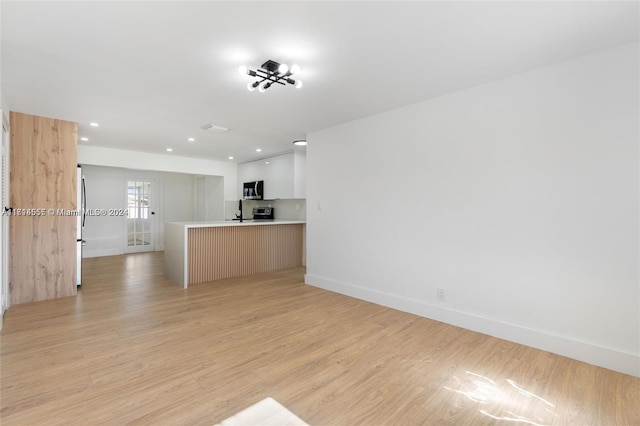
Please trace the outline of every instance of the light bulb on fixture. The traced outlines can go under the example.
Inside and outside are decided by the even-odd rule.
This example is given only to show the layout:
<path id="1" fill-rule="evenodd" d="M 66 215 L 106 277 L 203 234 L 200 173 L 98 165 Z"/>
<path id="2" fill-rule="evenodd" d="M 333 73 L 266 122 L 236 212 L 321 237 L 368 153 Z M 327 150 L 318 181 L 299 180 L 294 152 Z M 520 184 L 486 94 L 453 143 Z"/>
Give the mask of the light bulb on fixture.
<path id="1" fill-rule="evenodd" d="M 255 89 L 259 84 L 260 83 L 256 82 L 254 83 L 250 83 L 247 85 L 247 89 L 250 91 L 254 91 Z"/>
<path id="2" fill-rule="evenodd" d="M 285 64 L 280 64 L 278 68 L 278 72 L 281 74 L 285 74 L 289 71 L 289 67 Z"/>
<path id="3" fill-rule="evenodd" d="M 238 70 L 240 74 L 247 74 L 248 69 L 247 68 L 247 67 L 243 65 L 241 66 L 240 66 Z"/>
<path id="4" fill-rule="evenodd" d="M 301 88 L 302 86 L 302 82 L 301 80 L 297 80 L 295 84 L 296 89 L 297 88 Z"/>
<path id="5" fill-rule="evenodd" d="M 300 66 L 296 64 L 295 64 L 291 66 L 290 71 L 291 74 L 295 74 L 299 72 L 300 72 Z"/>

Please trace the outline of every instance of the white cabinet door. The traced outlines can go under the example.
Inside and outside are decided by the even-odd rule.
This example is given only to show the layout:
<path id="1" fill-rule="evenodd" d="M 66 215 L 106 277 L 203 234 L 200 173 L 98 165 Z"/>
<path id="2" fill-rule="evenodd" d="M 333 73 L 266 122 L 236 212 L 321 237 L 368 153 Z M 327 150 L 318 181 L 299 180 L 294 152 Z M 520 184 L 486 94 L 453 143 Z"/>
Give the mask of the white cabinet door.
<path id="1" fill-rule="evenodd" d="M 294 171 L 293 176 L 294 190 L 294 198 L 299 199 L 306 199 L 306 151 L 297 150 L 293 152 L 294 160 Z"/>
<path id="2" fill-rule="evenodd" d="M 306 198 L 306 171 L 305 162 L 306 158 L 304 153 L 293 152 L 290 153 L 238 165 L 238 197 L 242 198 L 242 183 L 247 182 L 260 180 L 264 181 L 264 199 L 281 199 Z"/>
<path id="3" fill-rule="evenodd" d="M 293 153 L 270 158 L 264 161 L 264 183 L 265 199 L 293 198 Z"/>

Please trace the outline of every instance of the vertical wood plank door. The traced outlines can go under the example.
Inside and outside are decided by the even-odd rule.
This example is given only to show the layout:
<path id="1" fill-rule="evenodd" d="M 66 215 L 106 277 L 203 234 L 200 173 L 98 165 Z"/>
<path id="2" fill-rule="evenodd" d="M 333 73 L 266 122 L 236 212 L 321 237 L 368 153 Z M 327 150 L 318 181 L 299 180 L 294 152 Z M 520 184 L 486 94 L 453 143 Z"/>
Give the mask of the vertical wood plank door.
<path id="1" fill-rule="evenodd" d="M 61 211 L 75 212 L 78 208 L 76 199 L 77 133 L 77 123 L 11 112 L 10 117 L 11 138 L 10 191 L 10 206 L 14 208 L 10 221 L 9 289 L 11 304 L 16 304 L 75 295 L 77 291 L 76 282 L 76 216 L 62 214 Z"/>

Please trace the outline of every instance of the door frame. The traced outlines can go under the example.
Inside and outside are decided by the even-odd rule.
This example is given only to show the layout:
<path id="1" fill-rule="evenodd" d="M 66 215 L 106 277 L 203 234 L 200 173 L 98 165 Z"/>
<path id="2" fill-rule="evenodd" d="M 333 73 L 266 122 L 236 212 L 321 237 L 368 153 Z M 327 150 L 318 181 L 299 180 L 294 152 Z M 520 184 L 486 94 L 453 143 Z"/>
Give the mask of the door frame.
<path id="1" fill-rule="evenodd" d="M 162 247 L 158 243 L 159 232 L 157 224 L 160 216 L 157 207 L 161 205 L 158 199 L 161 192 L 160 188 L 161 184 L 158 180 L 159 179 L 142 176 L 129 176 L 124 179 L 123 185 L 124 189 L 124 208 L 128 210 L 128 182 L 131 181 L 151 182 L 149 202 L 150 218 L 149 218 L 151 229 L 150 233 L 152 240 L 152 244 L 150 244 L 148 249 L 132 248 L 130 247 L 146 247 L 144 246 L 128 246 L 128 226 L 129 218 L 125 216 L 124 227 L 123 250 L 124 254 L 134 253 L 156 251 L 159 246 Z"/>
<path id="2" fill-rule="evenodd" d="M 2 327 L 2 318 L 5 311 L 10 307 L 9 282 L 9 266 L 8 262 L 9 256 L 9 224 L 10 216 L 5 214 L 5 207 L 9 207 L 10 169 L 10 157 L 9 153 L 10 147 L 10 126 L 8 118 L 5 115 L 3 110 L 0 110 L 0 114 L 2 121 L 2 132 L 0 136 L 2 166 L 0 169 L 3 176 L 0 176 L 0 180 L 1 190 L 0 199 L 2 215 L 0 222 L 0 286 L 0 330 Z"/>

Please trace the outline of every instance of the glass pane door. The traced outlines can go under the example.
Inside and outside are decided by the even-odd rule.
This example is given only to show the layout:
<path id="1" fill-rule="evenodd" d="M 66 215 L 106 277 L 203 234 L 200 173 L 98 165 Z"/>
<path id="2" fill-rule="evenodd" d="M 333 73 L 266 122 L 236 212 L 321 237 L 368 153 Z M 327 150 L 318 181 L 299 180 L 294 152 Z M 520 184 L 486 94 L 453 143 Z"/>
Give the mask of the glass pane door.
<path id="1" fill-rule="evenodd" d="M 152 183 L 149 181 L 135 180 L 127 180 L 127 206 L 128 210 L 127 223 L 127 252 L 150 251 L 154 250 L 153 232 L 152 219 L 154 214 L 151 208 L 151 193 Z"/>

